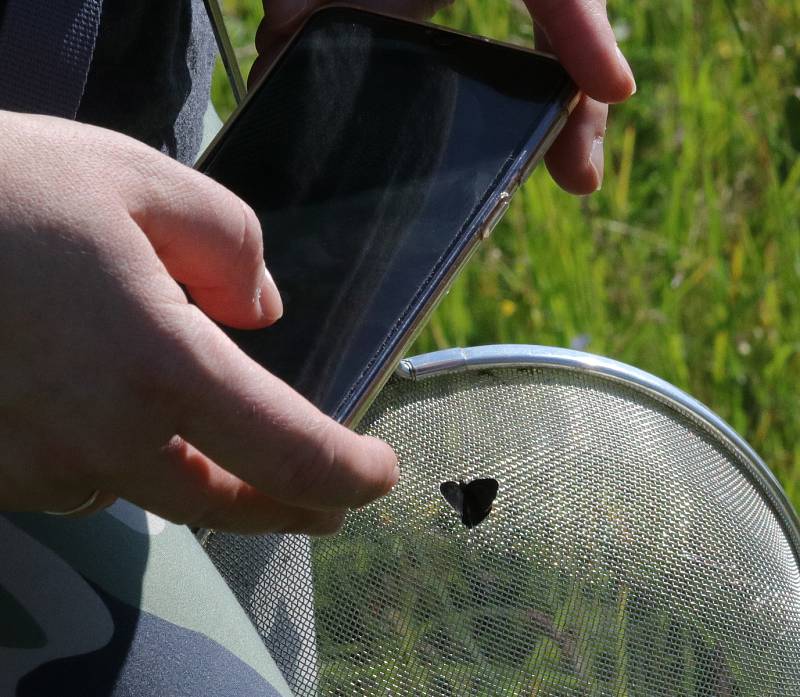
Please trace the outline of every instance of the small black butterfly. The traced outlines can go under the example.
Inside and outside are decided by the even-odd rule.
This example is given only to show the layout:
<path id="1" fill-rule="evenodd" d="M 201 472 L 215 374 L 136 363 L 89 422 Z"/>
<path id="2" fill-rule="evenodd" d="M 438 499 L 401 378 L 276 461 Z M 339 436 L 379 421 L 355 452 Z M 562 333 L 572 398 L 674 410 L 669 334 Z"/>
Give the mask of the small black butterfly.
<path id="1" fill-rule="evenodd" d="M 499 486 L 497 480 L 490 478 L 484 478 L 465 483 L 462 479 L 458 482 L 448 481 L 440 483 L 440 491 L 447 502 L 460 514 L 462 523 L 468 528 L 474 527 L 481 523 L 488 515 L 492 509 L 492 503 L 498 492 Z"/>

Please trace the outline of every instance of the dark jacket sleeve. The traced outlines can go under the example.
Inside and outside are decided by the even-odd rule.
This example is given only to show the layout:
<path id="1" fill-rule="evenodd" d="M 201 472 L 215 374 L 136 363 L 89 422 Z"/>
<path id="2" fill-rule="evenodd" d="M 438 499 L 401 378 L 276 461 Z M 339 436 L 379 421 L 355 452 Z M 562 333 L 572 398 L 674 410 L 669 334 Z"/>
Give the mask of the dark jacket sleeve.
<path id="1" fill-rule="evenodd" d="M 5 5 L 0 33 L 0 108 L 14 111 L 39 113 L 72 118 L 76 115 L 84 89 L 92 58 L 100 20 L 102 0 L 0 0 L 0 5 Z"/>
<path id="2" fill-rule="evenodd" d="M 183 162 L 192 163 L 203 136 L 203 118 L 209 103 L 211 76 L 216 55 L 216 44 L 201 0 L 0 0 L 0 10 L 5 6 L 5 16 L 0 19 L 0 109 L 65 117 L 119 131 L 138 139 Z"/>

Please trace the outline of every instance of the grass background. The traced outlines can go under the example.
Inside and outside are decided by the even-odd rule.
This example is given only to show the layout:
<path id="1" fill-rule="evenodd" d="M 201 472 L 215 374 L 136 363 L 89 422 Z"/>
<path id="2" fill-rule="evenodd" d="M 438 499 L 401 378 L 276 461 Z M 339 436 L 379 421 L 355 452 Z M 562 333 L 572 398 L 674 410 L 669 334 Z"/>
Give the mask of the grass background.
<path id="1" fill-rule="evenodd" d="M 630 0 L 610 3 L 609 12 L 618 39 L 636 74 L 639 90 L 633 99 L 612 109 L 606 143 L 606 175 L 603 190 L 588 198 L 576 198 L 559 191 L 541 167 L 514 199 L 508 214 L 444 300 L 412 351 L 500 342 L 534 343 L 579 348 L 625 361 L 668 380 L 708 405 L 741 433 L 775 471 L 796 507 L 800 507 L 800 163 L 800 6 L 797 0 Z M 502 0 L 457 0 L 434 21 L 499 39 L 531 46 L 531 22 L 522 6 Z M 252 38 L 263 14 L 260 0 L 223 0 L 227 23 L 245 74 L 255 55 Z M 233 103 L 219 68 L 214 83 L 214 100 L 224 117 Z"/>

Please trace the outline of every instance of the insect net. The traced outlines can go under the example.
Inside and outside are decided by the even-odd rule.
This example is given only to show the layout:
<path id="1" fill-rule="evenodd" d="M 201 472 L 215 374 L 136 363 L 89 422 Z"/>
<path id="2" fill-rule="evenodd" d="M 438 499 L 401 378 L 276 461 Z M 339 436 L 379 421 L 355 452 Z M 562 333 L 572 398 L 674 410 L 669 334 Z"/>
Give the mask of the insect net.
<path id="1" fill-rule="evenodd" d="M 302 536 L 243 537 L 210 533 L 205 547 L 243 604 L 297 695 L 571 695 L 800 696 L 800 585 L 794 524 L 752 462 L 703 420 L 659 396 L 607 376 L 557 368 L 516 367 L 444 374 L 416 382 L 393 377 L 361 423 L 360 430 L 388 440 L 398 454 L 402 475 L 392 494 L 350 515 L 338 536 L 312 540 Z M 491 512 L 481 524 L 469 531 L 438 491 L 441 481 L 497 478 L 500 487 Z"/>

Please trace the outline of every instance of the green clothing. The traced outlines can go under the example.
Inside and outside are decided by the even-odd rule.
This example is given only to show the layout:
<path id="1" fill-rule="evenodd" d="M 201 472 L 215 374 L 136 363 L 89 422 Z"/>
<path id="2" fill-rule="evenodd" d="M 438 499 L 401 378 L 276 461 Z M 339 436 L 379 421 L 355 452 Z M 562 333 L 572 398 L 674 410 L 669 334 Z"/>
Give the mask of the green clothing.
<path id="1" fill-rule="evenodd" d="M 188 528 L 173 524 L 120 500 L 109 509 L 84 519 L 65 519 L 39 514 L 0 514 L 0 668 L 0 695 L 79 697 L 95 696 L 136 697 L 147 695 L 245 697 L 282 697 L 292 694 L 253 626 Z"/>

